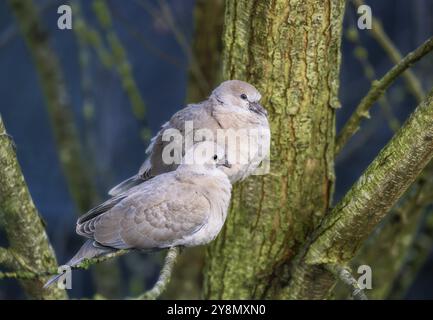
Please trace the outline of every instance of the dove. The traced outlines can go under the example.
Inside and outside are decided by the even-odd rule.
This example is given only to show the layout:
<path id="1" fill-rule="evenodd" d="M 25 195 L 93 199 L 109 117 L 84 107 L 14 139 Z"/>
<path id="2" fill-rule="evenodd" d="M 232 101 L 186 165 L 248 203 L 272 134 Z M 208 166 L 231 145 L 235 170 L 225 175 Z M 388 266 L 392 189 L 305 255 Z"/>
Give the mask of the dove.
<path id="1" fill-rule="evenodd" d="M 206 129 L 211 133 L 212 137 L 204 139 L 217 142 L 224 148 L 232 166 L 224 169 L 232 184 L 252 174 L 260 164 L 268 155 L 270 143 L 270 135 L 267 112 L 260 104 L 261 95 L 255 87 L 245 82 L 238 80 L 228 80 L 220 84 L 211 94 L 207 100 L 196 104 L 190 104 L 173 115 L 171 119 L 163 125 L 146 150 L 147 158 L 137 174 L 114 187 L 108 193 L 113 196 L 117 195 L 140 183 L 165 172 L 175 170 L 179 163 L 168 163 L 164 160 L 163 153 L 169 142 L 164 140 L 164 133 L 175 128 L 186 140 L 199 130 Z M 242 143 L 227 145 L 224 134 L 230 138 L 238 133 Z M 185 130 L 185 124 L 189 120 L 195 128 L 191 131 Z M 181 144 L 182 154 L 184 154 L 185 144 Z M 220 133 L 222 133 L 222 139 L 218 139 Z M 240 133 L 241 130 L 247 130 L 247 132 Z"/>
<path id="2" fill-rule="evenodd" d="M 231 184 L 226 174 L 222 171 L 220 167 L 230 167 L 225 155 L 224 149 L 213 142 L 207 141 L 193 145 L 184 156 L 182 162 L 176 170 L 161 174 L 151 179 L 131 188 L 96 207 L 78 219 L 75 232 L 88 239 L 77 253 L 66 265 L 73 267 L 79 264 L 85 259 L 89 259 L 105 255 L 123 249 L 151 250 L 168 248 L 176 246 L 189 247 L 207 244 L 217 236 L 224 224 L 226 217 L 231 195 Z M 48 281 L 45 288 L 56 281 L 62 276 L 59 274 Z"/>

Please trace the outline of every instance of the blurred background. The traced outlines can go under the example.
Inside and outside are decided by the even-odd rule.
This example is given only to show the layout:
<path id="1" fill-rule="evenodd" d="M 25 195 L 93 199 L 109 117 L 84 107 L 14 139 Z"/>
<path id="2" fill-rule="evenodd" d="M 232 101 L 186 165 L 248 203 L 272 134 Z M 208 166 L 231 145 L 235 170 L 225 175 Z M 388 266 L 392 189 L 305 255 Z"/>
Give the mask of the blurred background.
<path id="1" fill-rule="evenodd" d="M 78 216 L 97 203 L 107 198 L 107 192 L 112 186 L 135 173 L 145 158 L 145 150 L 150 138 L 169 117 L 187 103 L 204 99 L 218 80 L 219 58 L 223 12 L 223 0 L 171 0 L 79 1 L 33 0 L 39 16 L 40 51 L 46 45 L 52 48 L 53 55 L 49 57 L 48 74 L 60 79 L 62 108 L 56 108 L 46 93 L 53 89 L 37 75 L 42 69 L 35 62 L 19 28 L 18 21 L 27 17 L 16 15 L 6 1 L 0 1 L 0 112 L 6 127 L 16 143 L 18 158 L 34 201 L 47 226 L 47 231 L 60 263 L 67 261 L 83 242 L 75 233 L 75 222 Z M 335 201 L 351 186 L 416 106 L 420 92 L 433 88 L 433 59 L 430 54 L 412 68 L 420 86 L 411 86 L 406 77 L 401 77 L 372 110 L 371 120 L 363 122 L 363 128 L 337 158 L 336 167 L 337 179 Z M 337 113 L 337 129 L 342 126 L 371 85 L 371 81 L 380 77 L 395 64 L 382 35 L 355 28 L 358 15 L 354 7 L 347 4 L 345 22 L 345 35 L 343 39 L 340 96 L 342 107 Z M 151 287 L 157 277 L 163 254 L 131 254 L 100 265 L 89 271 L 74 271 L 71 298 L 93 297 L 97 293 L 113 298 L 136 295 Z M 381 21 L 384 32 L 403 56 L 417 47 L 433 34 L 433 0 L 383 0 L 365 2 L 372 7 L 373 16 Z M 428 251 L 414 281 L 400 297 L 410 299 L 433 299 L 433 255 Z M 200 277 L 180 270 L 165 297 L 195 297 Z M 57 26 L 57 7 L 67 3 L 73 7 L 73 30 L 59 30 Z M 25 297 L 14 280 L 1 280 L 0 285 L 0 299 L 17 299 Z M 191 255 L 189 269 L 200 268 L 202 261 L 199 253 Z M 72 164 L 68 157 L 76 151 L 79 155 L 78 164 Z M 0 245 L 7 243 L 0 231 Z M 61 119 L 53 127 L 53 119 Z M 424 209 L 432 211 L 431 203 Z"/>

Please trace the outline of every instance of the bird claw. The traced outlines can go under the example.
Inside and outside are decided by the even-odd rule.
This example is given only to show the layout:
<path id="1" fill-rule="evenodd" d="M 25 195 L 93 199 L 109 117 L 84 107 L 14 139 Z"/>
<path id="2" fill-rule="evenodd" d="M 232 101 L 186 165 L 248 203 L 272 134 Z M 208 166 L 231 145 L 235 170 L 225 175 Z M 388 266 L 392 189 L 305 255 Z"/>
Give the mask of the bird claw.
<path id="1" fill-rule="evenodd" d="M 14 151 L 18 150 L 17 149 L 17 147 L 13 138 L 10 134 L 6 133 L 1 133 L 0 136 L 4 136 L 8 138 Z"/>

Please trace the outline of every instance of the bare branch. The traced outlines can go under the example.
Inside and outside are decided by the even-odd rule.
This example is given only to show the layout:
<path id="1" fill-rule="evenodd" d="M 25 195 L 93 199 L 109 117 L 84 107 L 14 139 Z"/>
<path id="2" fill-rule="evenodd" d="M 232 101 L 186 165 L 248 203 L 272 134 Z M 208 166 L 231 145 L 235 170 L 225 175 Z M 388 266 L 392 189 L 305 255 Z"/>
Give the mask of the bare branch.
<path id="1" fill-rule="evenodd" d="M 326 268 L 329 271 L 334 274 L 335 277 L 340 280 L 345 284 L 350 287 L 352 291 L 352 295 L 355 300 L 368 300 L 368 298 L 360 287 L 356 279 L 353 277 L 349 268 L 337 265 L 327 265 Z"/>
<path id="2" fill-rule="evenodd" d="M 388 55 L 391 60 L 394 64 L 398 64 L 402 59 L 402 55 L 398 49 L 391 40 L 383 29 L 382 24 L 374 15 L 372 18 L 372 28 L 367 30 L 378 43 L 384 50 Z M 405 82 L 407 87 L 412 94 L 419 104 L 423 98 L 424 94 L 421 84 L 415 75 L 411 70 L 407 70 L 402 76 Z M 364 4 L 364 0 L 353 0 L 352 2 L 355 6 L 359 6 Z"/>
<path id="3" fill-rule="evenodd" d="M 191 71 L 198 80 L 198 84 L 201 90 L 208 93 L 210 89 L 210 85 L 205 77 L 186 37 L 176 24 L 176 23 L 170 8 L 165 1 L 161 0 L 158 2 L 159 6 L 159 11 L 150 5 L 149 2 L 141 0 L 134 1 L 143 8 L 155 19 L 160 19 L 162 18 L 173 34 L 177 42 L 186 56 L 191 66 Z"/>
<path id="4" fill-rule="evenodd" d="M 142 294 L 135 299 L 139 300 L 154 300 L 158 298 L 166 288 L 171 278 L 172 271 L 180 251 L 179 247 L 173 247 L 169 249 L 165 258 L 164 264 L 158 279 L 152 289 Z"/>
<path id="5" fill-rule="evenodd" d="M 320 226 L 314 233 L 305 254 L 299 255 L 295 261 L 299 262 L 292 272 L 292 278 L 295 279 L 287 289 L 289 297 L 294 298 L 313 287 L 321 286 L 321 290 L 317 292 L 317 297 L 323 297 L 324 288 L 330 288 L 332 284 L 327 274 L 320 270 L 319 266 L 331 264 L 345 265 L 353 258 L 365 240 L 399 198 L 414 181 L 433 156 L 433 90 L 416 109 L 403 126 L 376 158 L 336 207 L 325 217 Z"/>
<path id="6" fill-rule="evenodd" d="M 375 271 L 375 276 L 374 287 L 369 292 L 370 299 L 383 299 L 388 298 L 391 293 L 395 299 L 395 292 L 403 293 L 407 286 L 402 286 L 401 290 L 394 290 L 395 283 L 401 283 L 403 278 L 401 272 L 415 260 L 424 261 L 424 251 L 430 252 L 431 244 L 430 240 L 426 246 L 419 245 L 419 239 L 426 239 L 424 236 L 429 234 L 431 230 L 428 230 L 428 224 L 425 223 L 426 217 L 429 213 L 428 209 L 433 201 L 433 163 L 432 160 L 416 181 L 387 215 L 385 219 L 369 238 L 355 258 L 350 263 L 351 266 L 368 265 Z M 411 274 L 416 275 L 416 268 L 411 270 Z M 342 296 L 346 296 L 345 292 L 336 292 Z"/>
<path id="7" fill-rule="evenodd" d="M 354 56 L 360 63 L 364 70 L 364 74 L 367 79 L 372 83 L 377 78 L 376 71 L 371 63 L 368 58 L 368 50 L 361 43 L 359 36 L 359 32 L 357 27 L 353 24 L 346 32 L 346 38 L 355 45 L 354 52 L 353 50 Z M 400 127 L 400 123 L 393 113 L 385 92 L 382 97 L 377 100 L 381 108 L 381 110 L 387 121 L 390 129 L 395 133 Z"/>
<path id="8" fill-rule="evenodd" d="M 93 3 L 93 9 L 97 17 L 98 22 L 107 33 L 106 37 L 110 48 L 114 65 L 122 83 L 122 85 L 131 103 L 133 114 L 137 119 L 142 120 L 145 118 L 146 111 L 146 107 L 139 89 L 133 75 L 131 66 L 128 60 L 127 53 L 122 43 L 113 28 L 111 14 L 109 7 L 107 5 L 105 0 L 95 0 Z"/>
<path id="9" fill-rule="evenodd" d="M 431 37 L 419 47 L 417 49 L 410 53 L 389 71 L 379 80 L 372 83 L 372 86 L 366 96 L 361 101 L 352 115 L 342 129 L 337 138 L 335 151 L 337 155 L 347 142 L 358 129 L 362 119 L 369 117 L 368 111 L 373 105 L 382 95 L 387 88 L 408 68 L 414 63 L 433 50 L 433 37 Z"/>
<path id="10" fill-rule="evenodd" d="M 325 219 L 307 256 L 307 261 L 312 264 L 345 262 L 352 258 L 364 239 L 370 234 L 373 229 L 404 192 L 414 181 L 433 156 L 433 90 L 417 108 L 409 119 L 377 157 L 343 199 Z"/>
<path id="11" fill-rule="evenodd" d="M 426 219 L 417 236 L 414 240 L 406 255 L 406 260 L 404 264 L 397 274 L 395 275 L 394 280 L 386 298 L 389 299 L 402 299 L 411 285 L 414 281 L 420 270 L 430 255 L 433 244 L 433 213 L 430 208 L 426 213 Z"/>
<path id="12" fill-rule="evenodd" d="M 12 263 L 15 270 L 15 262 L 18 261 L 20 269 L 26 271 L 31 268 L 34 272 L 42 272 L 43 270 L 57 268 L 55 256 L 47 237 L 44 226 L 30 195 L 19 165 L 10 139 L 7 134 L 0 116 L 0 220 L 4 222 L 4 227 L 7 239 L 10 245 L 10 249 L 1 249 L 2 260 L 8 263 Z M 52 299 L 61 298 L 66 298 L 65 292 L 56 288 L 52 288 L 49 290 L 41 290 L 45 279 L 41 278 L 30 281 L 20 281 L 27 294 L 32 297 L 41 299 L 46 298 Z"/>
<path id="13" fill-rule="evenodd" d="M 2 272 L 0 272 L 0 279 L 10 278 L 19 279 L 38 279 L 44 277 L 56 275 L 59 273 L 57 268 L 48 269 L 38 272 L 31 271 L 31 269 L 27 267 L 27 271 Z M 89 259 L 85 259 L 84 261 L 77 265 L 70 268 L 74 270 L 79 269 L 87 270 L 90 266 L 101 263 L 106 261 L 123 255 L 131 251 L 132 250 L 118 250 L 118 251 L 111 253 L 101 257 Z"/>

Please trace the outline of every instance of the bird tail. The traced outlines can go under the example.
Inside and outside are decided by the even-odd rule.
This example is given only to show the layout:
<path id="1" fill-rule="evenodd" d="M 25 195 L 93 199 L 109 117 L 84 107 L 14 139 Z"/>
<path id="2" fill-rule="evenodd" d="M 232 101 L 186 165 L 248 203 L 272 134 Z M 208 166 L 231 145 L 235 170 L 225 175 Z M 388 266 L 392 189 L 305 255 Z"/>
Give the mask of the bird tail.
<path id="1" fill-rule="evenodd" d="M 112 252 L 116 250 L 111 248 L 105 247 L 100 245 L 93 240 L 89 239 L 84 244 L 79 250 L 65 265 L 72 268 L 78 265 L 86 259 L 90 259 L 105 255 Z M 48 280 L 44 286 L 46 288 L 55 283 L 62 277 L 63 273 L 58 273 L 60 274 L 54 276 Z"/>
<path id="2" fill-rule="evenodd" d="M 126 191 L 131 188 L 140 184 L 144 181 L 142 177 L 138 175 L 136 175 L 131 177 L 120 183 L 111 189 L 109 190 L 108 194 L 111 196 L 116 196 Z"/>

